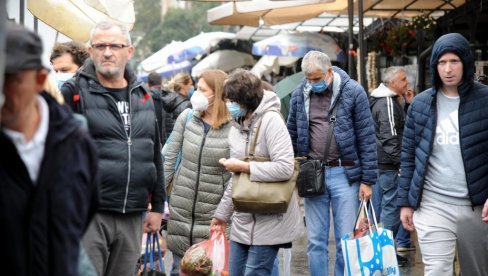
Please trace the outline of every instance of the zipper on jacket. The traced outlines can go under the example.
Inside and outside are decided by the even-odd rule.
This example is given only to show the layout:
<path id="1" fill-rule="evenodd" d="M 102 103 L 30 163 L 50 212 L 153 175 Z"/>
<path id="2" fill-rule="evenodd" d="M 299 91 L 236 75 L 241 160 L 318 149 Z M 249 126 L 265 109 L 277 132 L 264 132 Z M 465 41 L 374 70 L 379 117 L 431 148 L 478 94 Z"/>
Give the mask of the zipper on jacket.
<path id="1" fill-rule="evenodd" d="M 256 217 L 254 213 L 252 214 L 253 220 L 253 224 L 251 228 L 250 244 L 251 245 L 253 245 L 254 230 L 256 223 Z"/>
<path id="2" fill-rule="evenodd" d="M 126 130 L 125 132 L 127 136 L 128 158 L 128 164 L 127 181 L 125 194 L 123 208 L 122 213 L 126 213 L 127 202 L 129 190 L 129 186 L 131 178 L 131 151 L 132 141 L 131 137 L 132 133 L 132 116 L 133 112 L 131 104 L 131 94 L 135 88 L 139 87 L 139 85 L 135 87 L 134 87 L 130 90 L 128 94 L 129 114 L 129 133 L 128 135 Z M 122 121 L 122 126 L 123 124 L 123 119 L 121 115 L 120 116 Z M 156 135 L 160 135 L 157 132 Z"/>
<path id="3" fill-rule="evenodd" d="M 193 232 L 195 221 L 195 216 L 196 202 L 198 194 L 199 186 L 200 173 L 201 169 L 201 162 L 202 154 L 208 132 L 205 132 L 205 128 L 202 142 L 200 148 L 198 160 L 198 165 L 196 183 L 195 192 L 193 200 L 192 211 L 191 216 L 190 239 L 190 245 L 193 245 Z M 209 132 L 211 131 L 210 129 Z"/>

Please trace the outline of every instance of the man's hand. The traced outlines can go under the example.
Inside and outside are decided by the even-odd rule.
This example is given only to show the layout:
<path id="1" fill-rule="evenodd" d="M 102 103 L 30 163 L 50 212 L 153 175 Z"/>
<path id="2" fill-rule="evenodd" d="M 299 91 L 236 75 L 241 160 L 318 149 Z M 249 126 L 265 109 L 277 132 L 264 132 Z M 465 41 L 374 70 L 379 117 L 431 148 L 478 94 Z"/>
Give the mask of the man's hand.
<path id="1" fill-rule="evenodd" d="M 226 224 L 225 222 L 220 220 L 216 218 L 213 218 L 210 225 L 210 232 L 226 231 Z"/>
<path id="2" fill-rule="evenodd" d="M 249 163 L 235 158 L 225 159 L 227 158 L 220 158 L 219 163 L 223 165 L 227 171 L 237 173 L 243 172 L 245 173 L 249 173 L 250 171 L 249 167 Z"/>
<path id="3" fill-rule="evenodd" d="M 414 211 L 413 208 L 407 207 L 402 207 L 401 210 L 400 218 L 402 222 L 404 228 L 409 231 L 414 231 L 415 229 L 413 221 L 413 215 Z"/>
<path id="4" fill-rule="evenodd" d="M 361 182 L 359 189 L 359 199 L 362 200 L 367 200 L 371 198 L 372 192 L 372 187 L 369 185 L 362 183 Z"/>
<path id="5" fill-rule="evenodd" d="M 161 224 L 163 214 L 161 213 L 152 212 L 148 212 L 145 219 L 143 224 L 145 233 L 153 233 L 159 231 Z"/>
<path id="6" fill-rule="evenodd" d="M 483 222 L 488 223 L 488 198 L 485 202 L 484 206 L 482 210 L 482 220 Z"/>

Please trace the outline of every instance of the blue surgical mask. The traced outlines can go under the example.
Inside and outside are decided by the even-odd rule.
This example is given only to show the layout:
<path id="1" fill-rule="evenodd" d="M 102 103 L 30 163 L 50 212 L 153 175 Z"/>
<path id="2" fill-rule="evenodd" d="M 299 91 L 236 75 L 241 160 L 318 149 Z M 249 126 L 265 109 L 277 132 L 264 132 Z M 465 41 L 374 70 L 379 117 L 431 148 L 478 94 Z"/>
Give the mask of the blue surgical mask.
<path id="1" fill-rule="evenodd" d="M 311 84 L 311 91 L 314 93 L 322 93 L 326 91 L 328 87 L 328 85 L 326 81 L 324 80 L 322 80 L 315 83 Z"/>
<path id="2" fill-rule="evenodd" d="M 247 110 L 241 107 L 240 104 L 239 104 L 235 102 L 228 102 L 226 105 L 228 110 L 230 113 L 233 119 L 234 119 L 246 116 Z"/>
<path id="3" fill-rule="evenodd" d="M 58 89 L 61 89 L 62 85 L 68 80 L 72 78 L 74 75 L 74 73 L 57 73 L 56 72 L 55 77 L 57 84 Z"/>
<path id="4" fill-rule="evenodd" d="M 188 93 L 188 97 L 190 100 L 192 96 L 195 91 L 195 90 L 194 86 L 190 86 L 190 87 L 187 92 Z"/>

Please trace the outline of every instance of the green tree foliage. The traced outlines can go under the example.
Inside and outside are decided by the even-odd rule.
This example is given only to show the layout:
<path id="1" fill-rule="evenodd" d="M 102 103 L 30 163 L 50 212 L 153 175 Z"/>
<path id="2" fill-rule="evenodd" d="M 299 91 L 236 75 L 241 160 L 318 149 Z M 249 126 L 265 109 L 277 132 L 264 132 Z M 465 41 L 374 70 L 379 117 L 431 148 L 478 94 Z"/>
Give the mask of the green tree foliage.
<path id="1" fill-rule="evenodd" d="M 196 35 L 202 32 L 217 31 L 221 31 L 225 28 L 222 26 L 214 26 L 207 23 L 207 10 L 219 4 L 213 3 L 191 2 L 191 8 L 186 9 L 176 8 L 170 8 L 164 17 L 161 18 L 161 0 L 139 0 L 135 1 L 136 17 L 136 23 L 133 30 L 133 36 L 140 36 L 140 41 L 136 46 L 136 50 L 135 58 L 136 62 L 140 62 L 169 43 L 173 40 L 178 40 L 183 41 Z"/>

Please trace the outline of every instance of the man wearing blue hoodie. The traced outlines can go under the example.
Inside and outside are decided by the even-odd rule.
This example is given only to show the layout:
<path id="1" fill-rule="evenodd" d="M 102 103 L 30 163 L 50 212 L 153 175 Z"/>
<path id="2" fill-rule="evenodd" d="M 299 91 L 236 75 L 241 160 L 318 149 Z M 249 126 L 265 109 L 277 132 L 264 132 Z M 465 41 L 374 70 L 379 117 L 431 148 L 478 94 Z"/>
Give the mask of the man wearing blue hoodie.
<path id="1" fill-rule="evenodd" d="M 398 204 L 401 208 L 401 218 L 404 228 L 410 231 L 416 229 L 420 248 L 425 268 L 425 275 L 452 275 L 455 252 L 457 247 L 462 275 L 488 275 L 488 264 L 485 259 L 488 253 L 488 201 L 488 87 L 474 81 L 474 58 L 468 42 L 461 34 L 451 33 L 441 37 L 434 43 L 430 64 L 432 87 L 415 97 L 407 113 L 402 144 L 401 165 L 401 174 L 398 191 Z"/>

